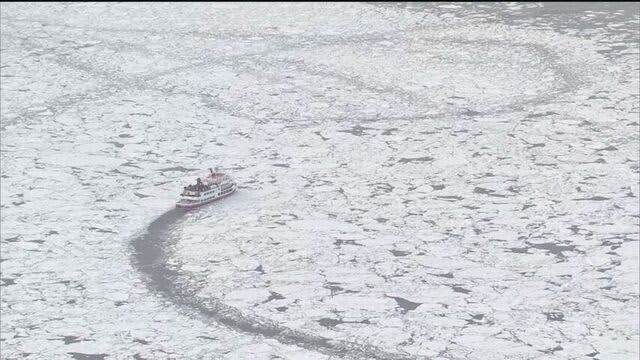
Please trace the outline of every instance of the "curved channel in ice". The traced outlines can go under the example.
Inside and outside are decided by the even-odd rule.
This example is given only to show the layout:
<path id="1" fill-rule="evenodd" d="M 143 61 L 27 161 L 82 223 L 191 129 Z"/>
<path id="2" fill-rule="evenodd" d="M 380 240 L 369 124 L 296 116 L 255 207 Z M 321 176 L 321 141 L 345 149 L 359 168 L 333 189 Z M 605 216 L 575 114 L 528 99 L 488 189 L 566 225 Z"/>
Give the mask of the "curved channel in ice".
<path id="1" fill-rule="evenodd" d="M 361 344 L 333 339 L 288 328 L 268 319 L 244 314 L 236 308 L 225 304 L 222 300 L 214 297 L 209 297 L 205 299 L 197 297 L 194 289 L 185 284 L 174 281 L 179 275 L 166 260 L 170 259 L 169 253 L 176 239 L 170 233 L 172 226 L 181 219 L 184 211 L 179 209 L 175 209 L 165 213 L 150 224 L 146 233 L 134 239 L 132 245 L 134 249 L 133 263 L 147 278 L 149 287 L 168 298 L 178 305 L 194 310 L 234 329 L 275 339 L 284 344 L 291 344 L 330 355 L 357 357 L 372 359 L 410 359 L 414 357 L 401 353 L 391 353 L 382 350 L 371 344 Z"/>

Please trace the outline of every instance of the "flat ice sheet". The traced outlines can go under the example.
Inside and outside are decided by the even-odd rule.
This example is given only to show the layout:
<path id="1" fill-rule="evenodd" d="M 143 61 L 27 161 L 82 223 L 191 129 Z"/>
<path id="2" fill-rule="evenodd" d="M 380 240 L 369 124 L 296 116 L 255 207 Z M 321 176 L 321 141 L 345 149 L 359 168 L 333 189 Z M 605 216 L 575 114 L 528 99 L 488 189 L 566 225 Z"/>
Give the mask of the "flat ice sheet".
<path id="1" fill-rule="evenodd" d="M 296 3 L 94 4 L 82 3 L 2 4 L 0 25 L 1 205 L 1 349 L 3 359 L 120 358 L 326 359 L 331 356 L 465 359 L 627 359 L 639 357 L 638 280 L 639 27 L 640 11 L 635 4 L 432 4 Z M 238 194 L 186 215 L 165 217 L 157 244 L 136 255 L 135 243 L 155 220 L 172 208 L 181 188 L 209 167 L 223 166 L 240 181 Z M 155 278 L 139 264 L 142 258 L 158 260 L 165 272 Z"/>

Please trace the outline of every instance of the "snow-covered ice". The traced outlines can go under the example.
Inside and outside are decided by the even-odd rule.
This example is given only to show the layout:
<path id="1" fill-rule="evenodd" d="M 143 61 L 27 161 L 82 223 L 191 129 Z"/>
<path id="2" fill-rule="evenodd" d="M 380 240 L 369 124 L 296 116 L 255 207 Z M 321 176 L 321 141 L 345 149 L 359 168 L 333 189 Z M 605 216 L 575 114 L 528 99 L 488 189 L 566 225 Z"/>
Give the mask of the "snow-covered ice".
<path id="1" fill-rule="evenodd" d="M 0 5 L 1 213 L 1 305 L 0 350 L 2 358 L 189 359 L 327 359 L 331 357 L 469 359 L 627 359 L 639 357 L 639 244 L 640 8 L 635 4 L 477 3 L 473 4 L 255 3 L 4 3 Z M 182 186 L 215 164 L 227 169 L 239 180 L 240 191 L 228 198 L 188 214 L 171 209 Z"/>

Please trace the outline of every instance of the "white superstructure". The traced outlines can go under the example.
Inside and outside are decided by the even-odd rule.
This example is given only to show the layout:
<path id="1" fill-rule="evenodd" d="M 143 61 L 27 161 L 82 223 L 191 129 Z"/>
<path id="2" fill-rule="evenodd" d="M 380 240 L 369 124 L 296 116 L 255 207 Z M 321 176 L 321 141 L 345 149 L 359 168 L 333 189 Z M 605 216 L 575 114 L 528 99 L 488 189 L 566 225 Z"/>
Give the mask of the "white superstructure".
<path id="1" fill-rule="evenodd" d="M 234 179 L 230 176 L 221 172 L 210 169 L 210 173 L 204 178 L 204 182 L 198 177 L 195 185 L 189 185 L 185 187 L 176 206 L 182 208 L 192 208 L 203 205 L 215 200 L 229 195 L 237 190 L 237 184 Z"/>

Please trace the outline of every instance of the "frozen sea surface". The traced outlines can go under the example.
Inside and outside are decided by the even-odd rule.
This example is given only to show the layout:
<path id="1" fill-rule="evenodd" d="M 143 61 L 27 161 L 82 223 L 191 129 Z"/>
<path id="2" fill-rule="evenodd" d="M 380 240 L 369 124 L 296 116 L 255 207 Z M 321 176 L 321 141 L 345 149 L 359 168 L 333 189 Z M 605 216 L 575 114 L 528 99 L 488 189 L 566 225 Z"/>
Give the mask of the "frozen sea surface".
<path id="1" fill-rule="evenodd" d="M 420 3 L 403 4 L 327 3 L 201 3 L 181 4 L 73 3 L 15 4 L 0 4 L 1 214 L 1 302 L 0 351 L 3 359 L 243 359 L 413 358 L 458 359 L 630 359 L 639 357 L 639 72 L 640 9 L 638 4 Z M 229 169 L 241 184 L 237 195 L 187 214 L 171 210 L 181 187 L 205 168 L 218 165 Z"/>

